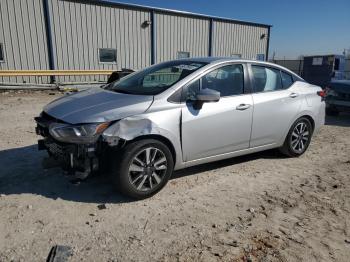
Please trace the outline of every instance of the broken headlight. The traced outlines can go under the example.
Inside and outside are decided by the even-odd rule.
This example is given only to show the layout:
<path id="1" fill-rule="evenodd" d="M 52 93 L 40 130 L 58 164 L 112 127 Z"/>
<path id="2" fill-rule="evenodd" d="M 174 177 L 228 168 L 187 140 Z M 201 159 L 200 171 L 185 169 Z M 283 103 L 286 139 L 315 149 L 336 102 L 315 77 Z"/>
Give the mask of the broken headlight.
<path id="1" fill-rule="evenodd" d="M 78 125 L 73 125 L 56 123 L 50 124 L 49 131 L 53 138 L 59 141 L 69 143 L 74 143 L 83 144 L 92 143 L 96 142 L 100 134 L 109 126 L 109 122 L 103 123 L 98 123 Z"/>

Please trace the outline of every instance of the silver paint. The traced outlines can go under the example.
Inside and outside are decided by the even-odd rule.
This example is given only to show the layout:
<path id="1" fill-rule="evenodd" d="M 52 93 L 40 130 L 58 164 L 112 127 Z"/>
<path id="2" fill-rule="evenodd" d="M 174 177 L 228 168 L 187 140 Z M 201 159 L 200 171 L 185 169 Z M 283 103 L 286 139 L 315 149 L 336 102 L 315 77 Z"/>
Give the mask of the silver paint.
<path id="1" fill-rule="evenodd" d="M 293 123 L 301 116 L 308 116 L 315 122 L 314 131 L 315 133 L 324 122 L 325 104 L 316 93 L 321 88 L 309 84 L 289 70 L 271 63 L 225 58 L 199 58 L 190 60 L 205 61 L 209 63 L 162 93 L 154 96 L 141 96 L 120 94 L 100 89 L 91 90 L 57 100 L 46 107 L 45 111 L 49 114 L 66 122 L 73 123 L 101 122 L 105 121 L 118 120 L 103 132 L 102 137 L 113 146 L 121 139 L 129 141 L 137 138 L 150 136 L 157 137 L 167 141 L 171 146 L 175 155 L 175 169 L 196 165 L 282 146 L 289 130 Z M 247 94 L 222 98 L 217 102 L 204 104 L 201 110 L 195 110 L 190 103 L 172 103 L 167 100 L 172 94 L 185 85 L 218 67 L 232 63 L 250 63 L 252 62 L 282 69 L 293 75 L 298 79 L 291 87 L 285 90 Z"/>
<path id="2" fill-rule="evenodd" d="M 110 91 L 100 88 L 92 88 L 87 90 L 60 98 L 50 103 L 44 107 L 44 111 L 55 118 L 59 119 L 71 124 L 93 123 L 111 121 L 142 113 L 146 111 L 151 104 L 153 100 L 152 96 L 144 96 L 123 94 Z"/>

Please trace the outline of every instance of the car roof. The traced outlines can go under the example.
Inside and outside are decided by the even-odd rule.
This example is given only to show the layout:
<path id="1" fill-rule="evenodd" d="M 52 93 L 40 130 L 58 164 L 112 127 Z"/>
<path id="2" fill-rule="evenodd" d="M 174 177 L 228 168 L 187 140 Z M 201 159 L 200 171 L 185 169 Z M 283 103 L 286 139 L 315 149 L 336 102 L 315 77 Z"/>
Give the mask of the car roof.
<path id="1" fill-rule="evenodd" d="M 179 59 L 179 60 L 191 62 L 196 62 L 211 63 L 211 64 L 215 63 L 228 62 L 243 62 L 248 63 L 261 64 L 268 65 L 276 67 L 282 67 L 276 64 L 264 61 L 253 60 L 237 58 L 227 57 L 192 57 L 194 58 L 189 58 Z"/>
<path id="2" fill-rule="evenodd" d="M 303 79 L 298 75 L 292 71 L 284 67 L 277 64 L 264 61 L 251 60 L 247 59 L 236 58 L 228 57 L 195 57 L 193 58 L 189 58 L 179 59 L 179 60 L 191 62 L 199 62 L 211 64 L 217 64 L 227 62 L 234 62 L 251 63 L 274 67 L 288 72 L 292 74 L 299 79 L 303 81 L 306 81 Z"/>

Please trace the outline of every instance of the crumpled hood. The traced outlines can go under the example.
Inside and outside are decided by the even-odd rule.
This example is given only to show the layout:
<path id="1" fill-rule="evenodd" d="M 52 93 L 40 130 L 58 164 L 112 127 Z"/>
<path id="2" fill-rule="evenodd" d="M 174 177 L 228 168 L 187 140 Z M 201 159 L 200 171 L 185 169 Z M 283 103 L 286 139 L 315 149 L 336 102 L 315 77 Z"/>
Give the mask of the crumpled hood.
<path id="1" fill-rule="evenodd" d="M 103 88 L 92 88 L 87 90 L 79 92 L 75 94 L 62 97 L 50 103 L 44 107 L 44 112 L 45 112 L 55 118 L 71 124 L 86 123 L 93 123 L 111 121 L 142 113 L 146 111 L 153 102 L 153 96 L 133 95 L 119 93 L 102 89 Z"/>

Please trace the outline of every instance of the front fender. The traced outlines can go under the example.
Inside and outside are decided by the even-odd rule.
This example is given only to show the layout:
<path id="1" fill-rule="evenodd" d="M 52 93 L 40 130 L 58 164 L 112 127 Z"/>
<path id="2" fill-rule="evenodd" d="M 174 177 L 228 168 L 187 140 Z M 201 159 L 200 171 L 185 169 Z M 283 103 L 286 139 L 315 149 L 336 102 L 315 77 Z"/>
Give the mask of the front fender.
<path id="1" fill-rule="evenodd" d="M 157 135 L 165 138 L 171 143 L 174 149 L 176 156 L 175 169 L 179 169 L 182 165 L 183 162 L 182 157 L 182 151 L 180 139 L 181 110 L 182 109 L 177 108 L 173 108 L 156 112 L 147 113 L 140 115 L 128 117 L 120 120 L 115 123 L 106 130 L 104 132 L 102 136 L 105 141 L 111 145 L 121 139 L 128 141 L 130 141 L 142 136 L 153 135 Z"/>

